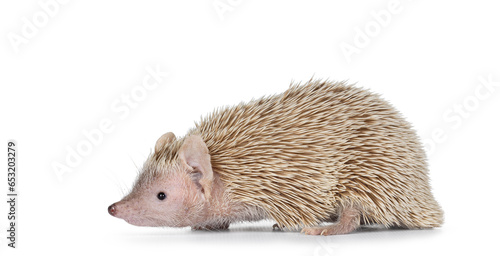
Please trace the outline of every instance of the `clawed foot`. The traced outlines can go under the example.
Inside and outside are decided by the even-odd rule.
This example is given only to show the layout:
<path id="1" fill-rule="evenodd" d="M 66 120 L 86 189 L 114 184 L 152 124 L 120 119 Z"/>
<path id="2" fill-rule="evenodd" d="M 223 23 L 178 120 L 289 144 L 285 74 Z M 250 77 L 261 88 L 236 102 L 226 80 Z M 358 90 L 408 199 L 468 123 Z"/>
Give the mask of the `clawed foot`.
<path id="1" fill-rule="evenodd" d="M 272 227 L 274 232 L 275 231 L 283 231 L 284 227 L 282 224 L 280 227 L 280 225 L 276 223 L 276 225 L 275 223 Z"/>

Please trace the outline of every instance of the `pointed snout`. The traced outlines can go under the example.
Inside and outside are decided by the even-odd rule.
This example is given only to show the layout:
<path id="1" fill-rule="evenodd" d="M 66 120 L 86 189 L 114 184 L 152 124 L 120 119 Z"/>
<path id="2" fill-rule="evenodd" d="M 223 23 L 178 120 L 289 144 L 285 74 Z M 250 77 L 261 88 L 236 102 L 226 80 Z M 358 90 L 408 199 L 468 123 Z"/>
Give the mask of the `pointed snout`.
<path id="1" fill-rule="evenodd" d="M 115 205 L 116 204 L 113 204 L 109 206 L 108 209 L 108 213 L 113 216 L 115 216 L 117 211 L 117 209 Z"/>
<path id="2" fill-rule="evenodd" d="M 146 226 L 147 222 L 145 222 L 143 217 L 142 216 L 142 212 L 140 208 L 138 209 L 135 207 L 131 206 L 130 201 L 124 200 L 120 201 L 119 201 L 112 204 L 108 207 L 108 213 L 112 216 L 124 220 L 130 224 L 138 226 Z"/>

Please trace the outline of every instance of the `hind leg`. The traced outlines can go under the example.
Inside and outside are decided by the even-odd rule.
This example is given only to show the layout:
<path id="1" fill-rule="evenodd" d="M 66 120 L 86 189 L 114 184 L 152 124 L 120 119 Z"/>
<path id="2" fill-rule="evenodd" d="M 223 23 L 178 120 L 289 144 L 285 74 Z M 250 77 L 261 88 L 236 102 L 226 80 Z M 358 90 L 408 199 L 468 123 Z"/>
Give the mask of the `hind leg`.
<path id="1" fill-rule="evenodd" d="M 351 232 L 358 228 L 360 224 L 360 214 L 358 210 L 353 207 L 344 208 L 339 217 L 337 222 L 333 224 L 326 226 L 308 227 L 304 228 L 300 231 L 308 235 L 333 235 L 346 234 Z"/>

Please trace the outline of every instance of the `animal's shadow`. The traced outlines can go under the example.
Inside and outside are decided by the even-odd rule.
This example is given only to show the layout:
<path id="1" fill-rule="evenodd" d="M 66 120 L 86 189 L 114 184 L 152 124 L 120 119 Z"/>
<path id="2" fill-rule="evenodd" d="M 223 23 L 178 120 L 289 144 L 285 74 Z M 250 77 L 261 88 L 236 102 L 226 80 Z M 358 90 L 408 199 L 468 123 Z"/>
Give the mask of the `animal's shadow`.
<path id="1" fill-rule="evenodd" d="M 176 243 L 191 242 L 195 242 L 199 244 L 210 243 L 241 243 L 246 244 L 277 243 L 287 243 L 320 244 L 342 242 L 351 243 L 370 240 L 375 241 L 417 239 L 436 235 L 440 233 L 441 229 L 418 229 L 414 230 L 398 228 L 385 228 L 381 226 L 362 226 L 350 234 L 330 236 L 311 236 L 303 234 L 298 231 L 273 231 L 272 225 L 258 225 L 247 223 L 234 225 L 227 230 L 208 231 L 202 230 L 192 230 L 188 228 L 181 229 L 163 228 L 157 229 L 153 232 L 143 232 L 131 234 L 122 234 L 128 238 L 146 243 L 155 243 L 159 241 L 166 241 Z"/>

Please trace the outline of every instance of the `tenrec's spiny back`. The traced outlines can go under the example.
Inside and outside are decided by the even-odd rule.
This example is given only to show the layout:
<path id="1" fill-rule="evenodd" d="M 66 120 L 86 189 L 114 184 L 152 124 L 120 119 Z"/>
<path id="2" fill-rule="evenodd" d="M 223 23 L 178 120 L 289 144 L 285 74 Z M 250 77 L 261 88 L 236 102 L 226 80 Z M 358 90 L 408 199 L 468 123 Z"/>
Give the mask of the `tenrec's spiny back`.
<path id="1" fill-rule="evenodd" d="M 220 108 L 201 120 L 188 134 L 201 134 L 210 152 L 213 171 L 219 174 L 233 200 L 260 207 L 279 224 L 291 228 L 303 226 L 313 226 L 335 214 L 338 207 L 350 204 L 363 208 L 365 222 L 372 222 L 385 225 L 418 226 L 434 226 L 442 221 L 442 212 L 430 193 L 425 156 L 417 137 L 411 127 L 392 106 L 373 93 L 341 82 L 310 81 L 304 85 L 294 85 L 281 94 L 265 97 L 231 107 Z M 174 158 L 182 139 L 163 154 Z"/>

